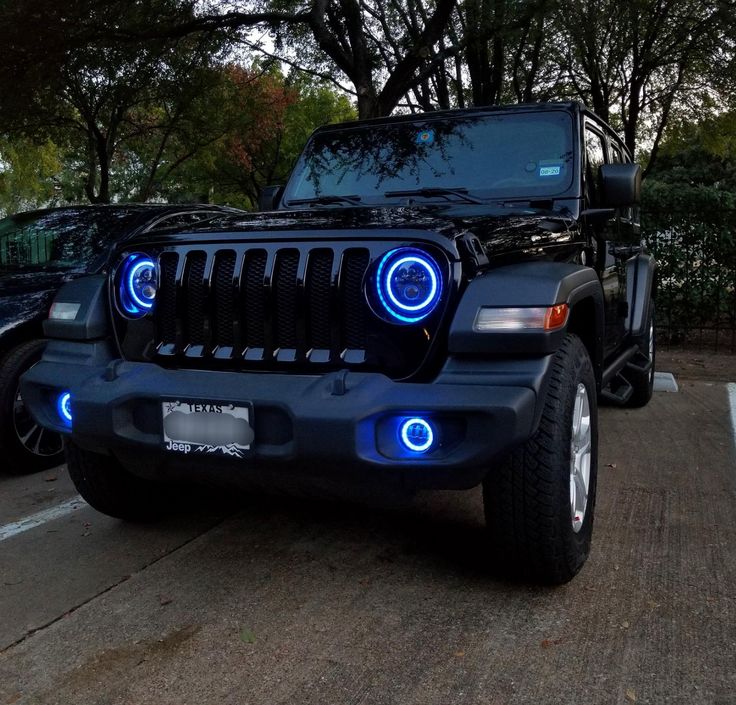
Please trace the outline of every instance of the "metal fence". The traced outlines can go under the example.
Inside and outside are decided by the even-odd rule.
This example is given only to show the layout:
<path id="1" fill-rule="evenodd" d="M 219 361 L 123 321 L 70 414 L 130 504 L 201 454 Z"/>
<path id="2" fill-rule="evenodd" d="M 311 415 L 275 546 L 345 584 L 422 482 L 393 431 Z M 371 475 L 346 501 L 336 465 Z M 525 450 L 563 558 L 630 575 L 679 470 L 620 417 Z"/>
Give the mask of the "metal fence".
<path id="1" fill-rule="evenodd" d="M 657 324 L 659 342 L 667 346 L 687 347 L 705 351 L 736 354 L 736 209 L 730 201 L 732 194 L 726 194 L 727 198 L 721 198 L 717 192 L 694 188 L 672 193 L 645 201 L 646 207 L 642 214 L 644 238 L 658 262 Z"/>

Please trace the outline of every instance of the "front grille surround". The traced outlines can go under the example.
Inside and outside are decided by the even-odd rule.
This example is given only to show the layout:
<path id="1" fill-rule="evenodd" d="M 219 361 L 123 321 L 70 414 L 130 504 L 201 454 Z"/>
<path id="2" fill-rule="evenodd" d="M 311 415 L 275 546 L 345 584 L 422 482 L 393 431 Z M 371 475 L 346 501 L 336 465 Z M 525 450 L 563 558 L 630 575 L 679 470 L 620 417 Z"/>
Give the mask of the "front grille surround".
<path id="1" fill-rule="evenodd" d="M 158 259 L 160 286 L 154 311 L 143 321 L 129 321 L 113 312 L 116 336 L 124 358 L 151 361 L 162 365 L 203 369 L 292 370 L 320 371 L 343 368 L 380 370 L 394 378 L 410 377 L 420 369 L 439 333 L 447 300 L 426 320 L 415 326 L 396 326 L 380 320 L 369 308 L 363 288 L 374 263 L 387 251 L 404 243 L 373 241 L 362 243 L 298 243 L 257 241 L 252 243 L 194 243 L 161 247 L 151 255 Z M 452 270 L 448 255 L 435 246 L 424 245 L 436 258 L 447 281 Z"/>

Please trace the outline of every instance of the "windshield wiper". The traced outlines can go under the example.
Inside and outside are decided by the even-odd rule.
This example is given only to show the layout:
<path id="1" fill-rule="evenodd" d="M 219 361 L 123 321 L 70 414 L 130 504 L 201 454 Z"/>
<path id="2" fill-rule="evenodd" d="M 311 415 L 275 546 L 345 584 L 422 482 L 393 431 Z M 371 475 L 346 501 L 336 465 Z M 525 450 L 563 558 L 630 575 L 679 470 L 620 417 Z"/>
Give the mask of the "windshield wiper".
<path id="1" fill-rule="evenodd" d="M 466 188 L 427 187 L 426 187 L 420 189 L 389 191 L 384 193 L 384 197 L 403 197 L 420 196 L 424 197 L 443 196 L 455 196 L 463 201 L 478 204 L 484 204 L 484 201 L 469 195 Z"/>
<path id="2" fill-rule="evenodd" d="M 325 195 L 301 199 L 294 199 L 287 201 L 286 205 L 306 205 L 344 203 L 357 204 L 361 202 L 361 197 L 357 195 L 336 195 Z"/>

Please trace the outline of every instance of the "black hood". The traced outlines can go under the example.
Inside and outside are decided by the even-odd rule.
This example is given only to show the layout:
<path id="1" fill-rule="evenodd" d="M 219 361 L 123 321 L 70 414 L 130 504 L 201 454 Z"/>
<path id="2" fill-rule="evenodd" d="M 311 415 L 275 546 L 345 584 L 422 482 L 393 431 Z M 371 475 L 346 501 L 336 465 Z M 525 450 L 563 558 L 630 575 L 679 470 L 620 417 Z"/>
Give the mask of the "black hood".
<path id="1" fill-rule="evenodd" d="M 195 238 L 202 241 L 240 239 L 239 234 L 255 236 L 259 239 L 325 239 L 358 240 L 384 238 L 400 239 L 413 236 L 429 239 L 454 249 L 454 242 L 469 235 L 477 237 L 489 257 L 543 247 L 564 245 L 571 242 L 577 229 L 576 223 L 569 211 L 465 204 L 448 204 L 417 207 L 380 207 L 315 208 L 299 210 L 284 210 L 215 219 L 198 228 L 160 236 L 168 241 L 191 241 Z M 146 241 L 159 239 L 148 234 Z"/>

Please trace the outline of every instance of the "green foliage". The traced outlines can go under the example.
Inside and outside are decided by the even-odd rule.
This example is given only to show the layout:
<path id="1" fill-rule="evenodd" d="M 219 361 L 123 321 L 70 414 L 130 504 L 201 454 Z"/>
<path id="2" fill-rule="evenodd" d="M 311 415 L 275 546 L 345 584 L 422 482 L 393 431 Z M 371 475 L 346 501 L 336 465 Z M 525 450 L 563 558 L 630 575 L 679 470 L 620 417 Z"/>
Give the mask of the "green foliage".
<path id="1" fill-rule="evenodd" d="M 338 94 L 323 82 L 313 80 L 302 74 L 296 73 L 289 77 L 288 84 L 291 90 L 296 92 L 296 98 L 285 110 L 283 136 L 279 158 L 280 163 L 275 170 L 275 178 L 282 183 L 287 178 L 311 133 L 318 127 L 322 125 L 354 120 L 358 117 L 356 109 L 345 95 Z"/>
<path id="2" fill-rule="evenodd" d="M 192 17 L 193 7 L 189 0 L 155 0 L 123 2 L 86 3 L 86 17 L 80 19 L 85 3 L 81 0 L 48 8 L 50 26 L 66 26 L 70 30 L 53 46 L 58 53 L 53 64 L 44 60 L 38 35 L 27 39 L 22 28 L 39 15 L 39 7 L 33 7 L 29 21 L 20 10 L 28 4 L 27 0 L 10 0 L 0 10 L 0 18 L 12 11 L 16 23 L 3 28 L 17 64 L 0 64 L 0 94 L 11 94 L 19 78 L 23 83 L 23 102 L 3 101 L 0 111 L 3 129 L 17 135 L 48 138 L 70 145 L 70 157 L 79 182 L 74 191 L 82 189 L 88 201 L 105 202 L 112 200 L 115 177 L 131 178 L 138 169 L 139 180 L 123 196 L 147 198 L 153 190 L 162 157 L 177 135 L 185 132 L 186 150 L 173 159 L 189 158 L 201 144 L 202 129 L 185 131 L 184 127 L 198 108 L 197 102 L 209 87 L 207 70 L 215 64 L 230 35 L 224 30 L 176 38 L 156 37 L 144 42 L 131 41 L 129 35 L 164 17 L 183 22 Z M 125 157 L 123 145 L 145 137 L 151 146 L 146 163 L 132 165 Z M 19 57 L 33 59 L 47 68 L 41 73 L 28 72 Z M 43 38 L 50 30 L 38 27 Z"/>
<path id="3" fill-rule="evenodd" d="M 63 168 L 62 157 L 58 146 L 49 140 L 37 144 L 28 138 L 12 139 L 0 136 L 0 217 L 15 212 L 41 206 L 53 202 L 59 195 L 59 178 Z"/>
<path id="4" fill-rule="evenodd" d="M 201 200 L 205 195 L 211 200 L 247 208 L 256 207 L 260 189 L 266 185 L 285 182 L 310 133 L 321 125 L 356 118 L 356 111 L 347 98 L 337 93 L 322 82 L 303 76 L 284 77 L 277 69 L 266 71 L 255 65 L 251 70 L 231 66 L 224 101 L 216 110 L 222 115 L 229 115 L 228 126 L 220 138 L 204 149 L 180 171 L 177 185 L 173 183 L 168 198 Z"/>
<path id="5" fill-rule="evenodd" d="M 688 331 L 697 328 L 733 330 L 736 326 L 736 192 L 724 190 L 712 185 L 694 186 L 649 179 L 644 183 L 642 218 L 644 238 L 658 261 L 658 322 L 670 335 L 672 342 L 681 342 L 686 339 Z"/>
<path id="6" fill-rule="evenodd" d="M 736 193 L 736 110 L 707 116 L 700 122 L 696 124 L 685 122 L 674 127 L 663 144 L 655 167 L 651 173 L 653 178 L 671 184 L 706 185 Z"/>

